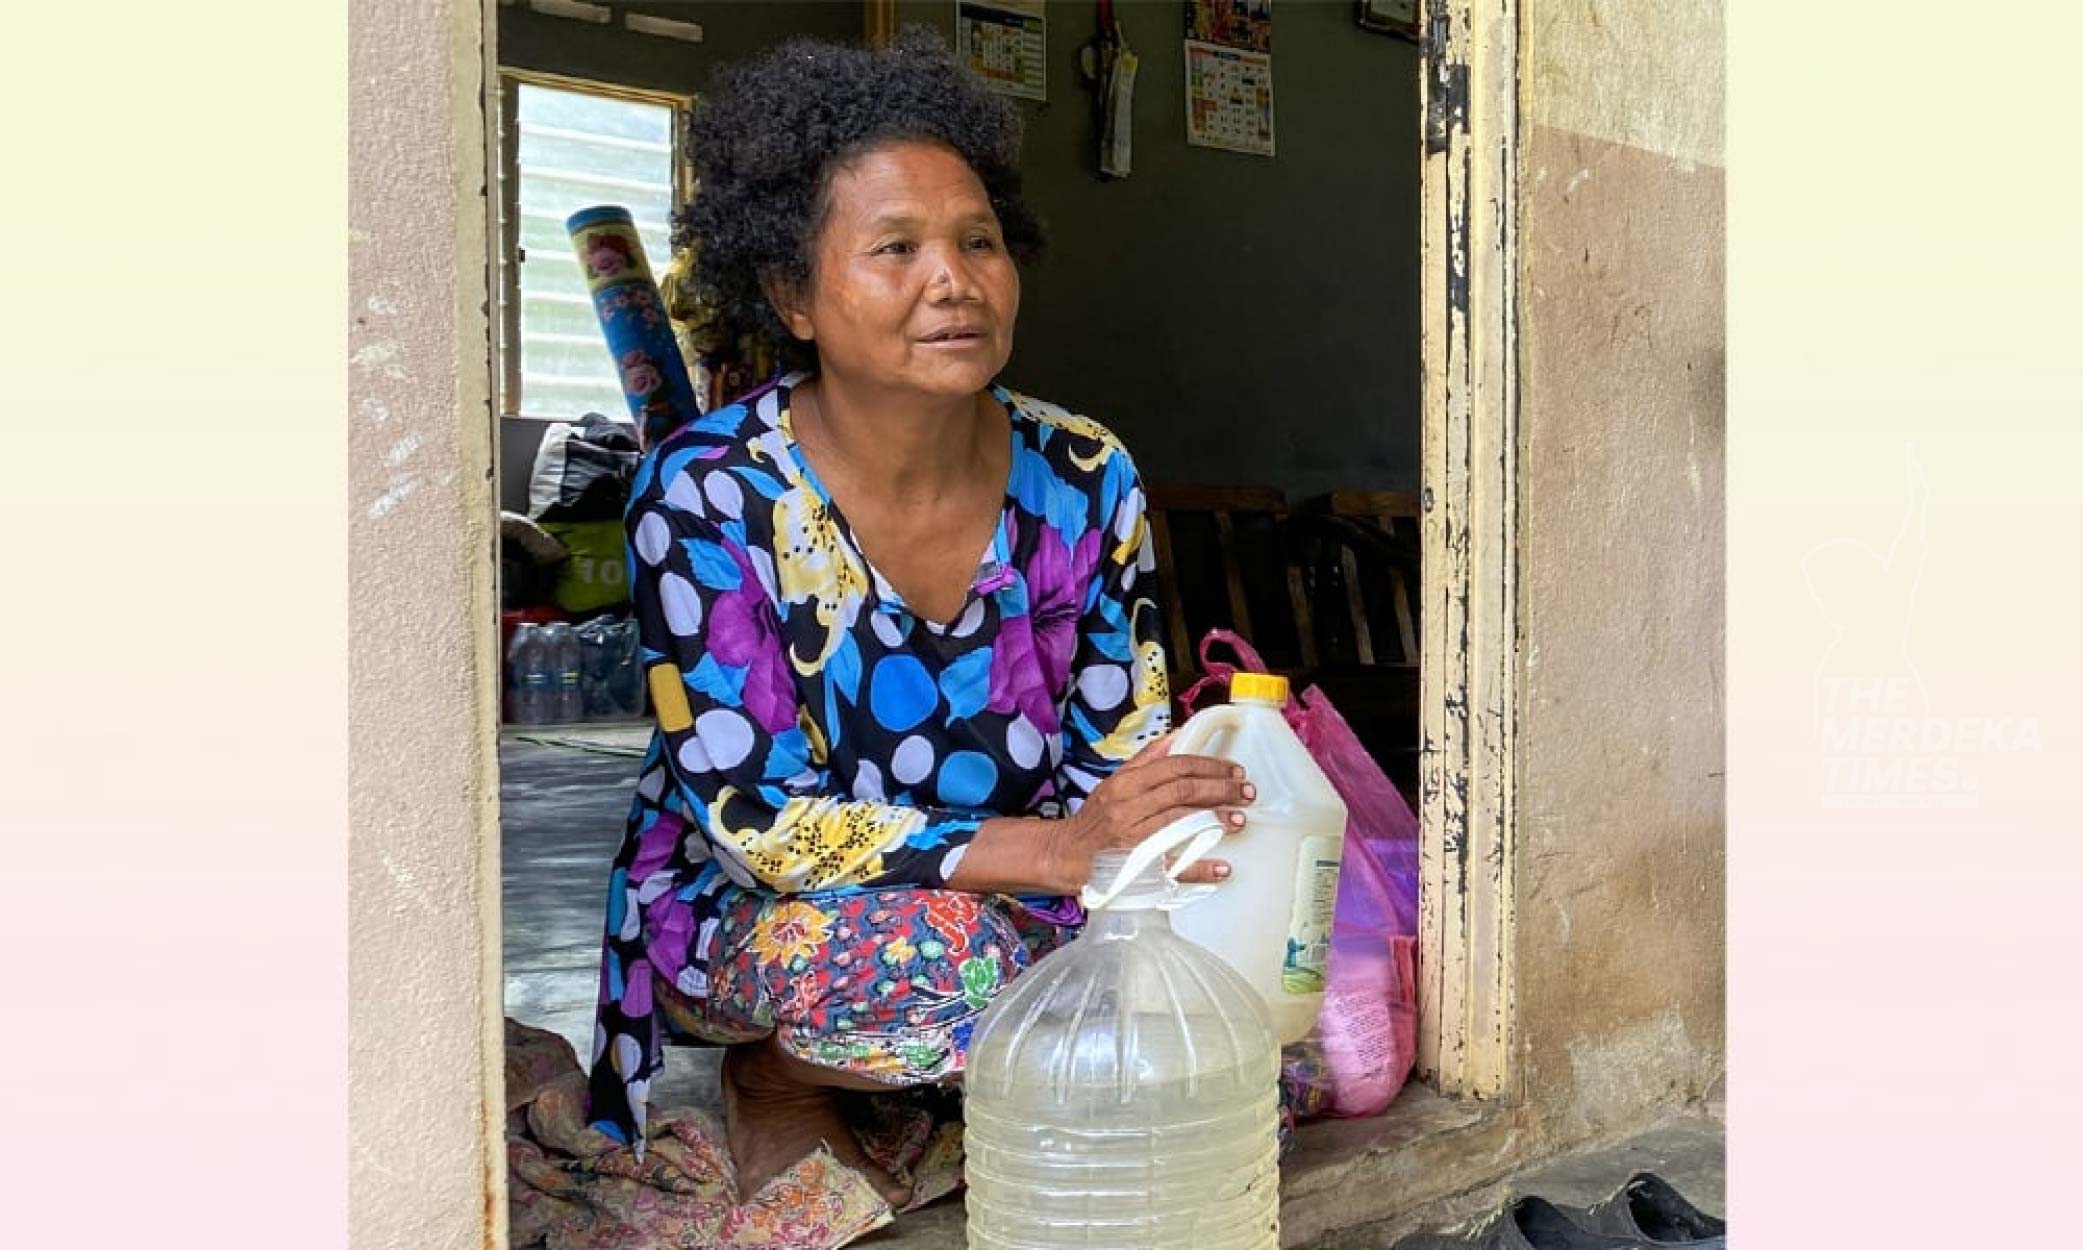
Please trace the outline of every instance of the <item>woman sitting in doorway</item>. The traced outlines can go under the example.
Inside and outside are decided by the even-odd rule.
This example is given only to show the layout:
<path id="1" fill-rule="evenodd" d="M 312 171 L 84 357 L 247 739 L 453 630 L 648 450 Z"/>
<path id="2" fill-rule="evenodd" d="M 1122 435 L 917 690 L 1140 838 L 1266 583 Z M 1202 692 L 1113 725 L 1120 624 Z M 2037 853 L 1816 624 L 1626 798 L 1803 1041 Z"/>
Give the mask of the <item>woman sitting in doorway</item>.
<path id="1" fill-rule="evenodd" d="M 909 35 L 884 52 L 799 41 L 731 74 L 694 116 L 691 151 L 703 184 L 677 225 L 701 242 L 696 283 L 728 316 L 757 318 L 794 370 L 660 442 L 644 459 L 626 517 L 644 658 L 658 722 L 611 882 L 590 1104 L 596 1126 L 641 1148 L 647 1091 L 668 1034 L 727 1047 L 722 1074 L 729 1142 L 744 1197 L 823 1143 L 901 1204 L 897 1184 L 860 1153 L 836 1106 L 835 1093 L 955 1081 L 978 1013 L 1010 979 L 1071 934 L 1094 852 L 1131 844 L 1191 810 L 1221 809 L 1238 826 L 1253 787 L 1227 762 L 1165 753 L 1169 711 L 1142 491 L 1130 456 L 1103 426 L 997 385 L 1012 348 L 1022 262 L 1039 248 L 1039 228 L 1019 195 L 1017 114 L 970 78 L 931 35 Z M 1219 880 L 1228 866 L 1204 860 L 1185 879 Z"/>

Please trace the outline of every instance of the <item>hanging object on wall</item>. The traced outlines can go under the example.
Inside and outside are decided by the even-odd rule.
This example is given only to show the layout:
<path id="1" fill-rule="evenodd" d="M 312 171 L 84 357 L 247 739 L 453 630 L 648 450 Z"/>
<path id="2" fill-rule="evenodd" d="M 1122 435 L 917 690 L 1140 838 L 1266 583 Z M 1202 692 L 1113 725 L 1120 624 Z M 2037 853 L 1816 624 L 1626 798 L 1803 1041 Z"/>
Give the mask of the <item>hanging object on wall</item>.
<path id="1" fill-rule="evenodd" d="M 1272 0 L 1187 0 L 1187 39 L 1270 54 L 1272 34 Z"/>
<path id="2" fill-rule="evenodd" d="M 1272 35 L 1272 0 L 1185 0 L 1186 36 L 1184 47 L 1188 144 L 1270 157 L 1275 155 L 1271 53 Z"/>
<path id="3" fill-rule="evenodd" d="M 1139 60 L 1120 33 L 1111 0 L 1098 0 L 1099 33 L 1080 50 L 1080 71 L 1095 96 L 1099 125 L 1099 170 L 1104 177 L 1126 178 L 1132 170 L 1133 91 Z"/>
<path id="4" fill-rule="evenodd" d="M 588 3 L 583 0 L 527 0 L 527 8 L 545 15 L 603 25 L 611 23 L 612 13 L 605 4 Z"/>
<path id="5" fill-rule="evenodd" d="M 700 23 L 636 13 L 624 13 L 624 26 L 631 32 L 669 38 L 697 44 L 704 42 L 705 32 Z"/>
<path id="6" fill-rule="evenodd" d="M 956 49 L 959 59 L 992 90 L 1009 96 L 1040 101 L 1046 100 L 1046 21 L 1043 0 L 956 0 Z"/>
<path id="7" fill-rule="evenodd" d="M 1419 0 L 1356 0 L 1356 16 L 1358 25 L 1367 30 L 1396 35 L 1415 41 L 1419 36 Z"/>
<path id="8" fill-rule="evenodd" d="M 626 400 L 646 448 L 700 416 L 691 380 L 629 210 L 616 206 L 598 206 L 580 210 L 569 217 L 566 224 Z"/>
<path id="9" fill-rule="evenodd" d="M 1272 66 L 1269 54 L 1187 39 L 1184 45 L 1188 144 L 1269 157 L 1275 156 Z"/>

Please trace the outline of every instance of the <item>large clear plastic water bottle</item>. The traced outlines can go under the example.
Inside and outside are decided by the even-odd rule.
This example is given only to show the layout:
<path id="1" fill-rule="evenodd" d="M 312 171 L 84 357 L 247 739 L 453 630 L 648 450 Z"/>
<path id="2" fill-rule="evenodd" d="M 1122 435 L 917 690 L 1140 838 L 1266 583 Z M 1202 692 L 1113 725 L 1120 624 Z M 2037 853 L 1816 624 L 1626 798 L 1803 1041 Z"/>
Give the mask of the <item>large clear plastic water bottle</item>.
<path id="1" fill-rule="evenodd" d="M 514 723 L 524 725 L 542 724 L 547 720 L 549 696 L 549 667 L 541 629 L 535 623 L 522 623 L 516 629 L 508 648 L 507 667 L 509 687 L 509 718 Z"/>
<path id="2" fill-rule="evenodd" d="M 582 679 L 582 652 L 577 636 L 568 623 L 554 621 L 543 628 L 542 634 L 547 662 L 549 691 L 547 719 L 556 723 L 577 723 L 586 719 Z"/>
<path id="3" fill-rule="evenodd" d="M 1162 852 L 1191 837 L 1199 851 L 1221 837 L 1220 822 L 1193 820 L 1160 833 L 1131 853 L 1096 856 L 1088 926 L 1078 939 L 1041 960 L 985 1011 L 973 1035 L 965 1078 L 968 1246 L 973 1250 L 1276 1250 L 1278 1243 L 1278 1049 L 1269 1012 L 1260 995 L 1221 959 L 1173 933 L 1166 909 L 1181 898 L 1162 867 Z"/>

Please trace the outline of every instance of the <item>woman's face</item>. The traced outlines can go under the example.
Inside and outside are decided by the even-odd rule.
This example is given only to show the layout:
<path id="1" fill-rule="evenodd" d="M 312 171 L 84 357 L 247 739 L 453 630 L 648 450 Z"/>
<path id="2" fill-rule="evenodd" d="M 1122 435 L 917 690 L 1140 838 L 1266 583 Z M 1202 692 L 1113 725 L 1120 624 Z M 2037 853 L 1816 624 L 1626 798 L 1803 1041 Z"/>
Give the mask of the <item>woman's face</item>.
<path id="1" fill-rule="evenodd" d="M 978 393 L 1001 371 L 1010 355 L 1020 290 L 1018 274 L 985 189 L 964 159 L 937 143 L 903 142 L 872 149 L 840 169 L 832 179 L 826 220 L 815 245 L 810 289 L 783 315 L 793 334 L 815 342 L 824 371 L 879 386 L 951 397 Z"/>

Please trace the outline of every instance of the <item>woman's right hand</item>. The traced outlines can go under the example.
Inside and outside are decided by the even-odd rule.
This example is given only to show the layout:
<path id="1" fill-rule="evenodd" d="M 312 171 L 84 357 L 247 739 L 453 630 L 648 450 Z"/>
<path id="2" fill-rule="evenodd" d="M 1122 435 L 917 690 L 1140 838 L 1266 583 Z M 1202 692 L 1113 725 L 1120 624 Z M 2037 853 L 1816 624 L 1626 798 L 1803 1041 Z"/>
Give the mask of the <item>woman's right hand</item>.
<path id="1" fill-rule="evenodd" d="M 1242 767 L 1217 757 L 1170 754 L 1170 736 L 1151 744 L 1100 783 L 1076 812 L 1049 823 L 1052 835 L 1044 848 L 1043 868 L 1054 892 L 1076 894 L 1090 879 L 1092 858 L 1102 851 L 1131 848 L 1171 822 L 1200 811 L 1217 810 L 1231 833 L 1241 829 L 1246 821 L 1242 808 L 1257 796 Z M 1202 859 L 1180 875 L 1180 882 L 1218 882 L 1229 876 L 1230 866 L 1220 859 Z"/>

